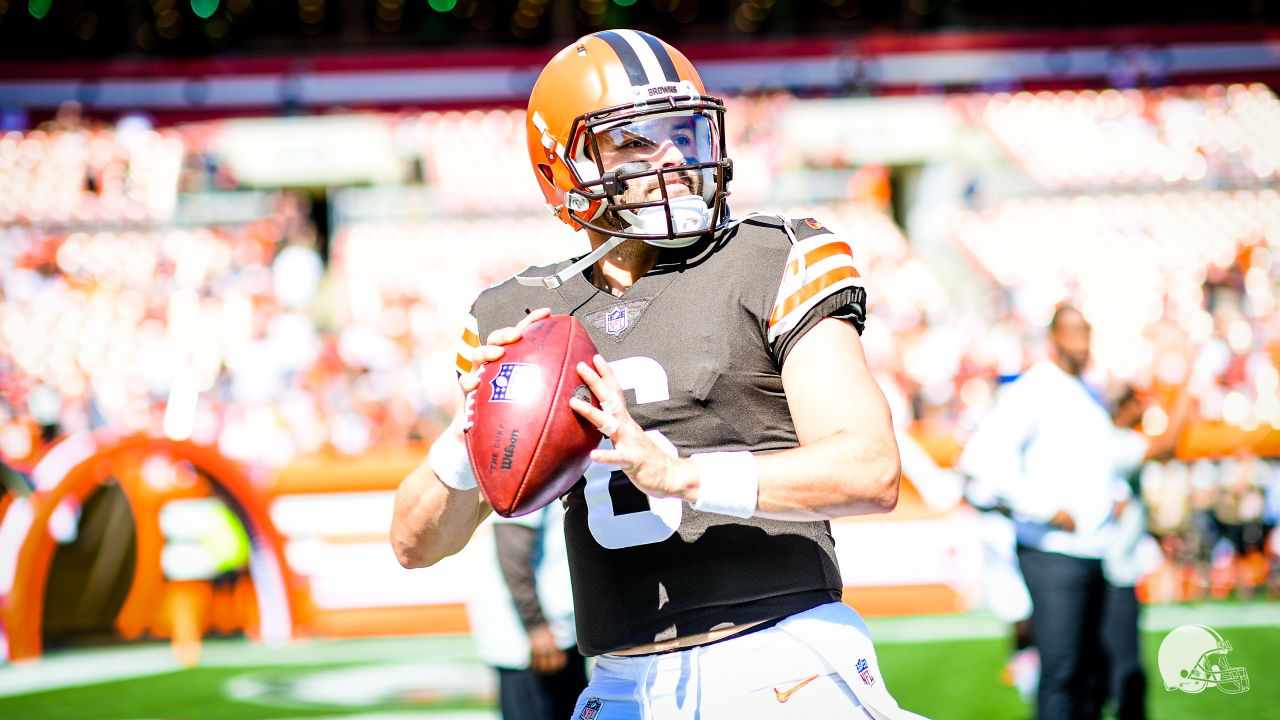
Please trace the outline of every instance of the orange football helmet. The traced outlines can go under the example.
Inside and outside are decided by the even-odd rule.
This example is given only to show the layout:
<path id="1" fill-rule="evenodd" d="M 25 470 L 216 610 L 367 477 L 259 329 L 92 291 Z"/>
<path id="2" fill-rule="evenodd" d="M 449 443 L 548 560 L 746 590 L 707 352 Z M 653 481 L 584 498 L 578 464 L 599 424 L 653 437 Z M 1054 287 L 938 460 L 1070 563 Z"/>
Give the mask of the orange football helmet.
<path id="1" fill-rule="evenodd" d="M 532 91 L 526 115 L 527 142 L 532 166 L 551 212 L 576 230 L 586 227 L 616 238 L 636 238 L 660 247 L 684 247 L 727 222 L 726 200 L 732 165 L 726 156 L 723 132 L 724 104 L 719 98 L 707 97 L 698 72 L 682 53 L 650 34 L 630 30 L 608 30 L 584 36 L 555 55 L 543 69 Z"/>

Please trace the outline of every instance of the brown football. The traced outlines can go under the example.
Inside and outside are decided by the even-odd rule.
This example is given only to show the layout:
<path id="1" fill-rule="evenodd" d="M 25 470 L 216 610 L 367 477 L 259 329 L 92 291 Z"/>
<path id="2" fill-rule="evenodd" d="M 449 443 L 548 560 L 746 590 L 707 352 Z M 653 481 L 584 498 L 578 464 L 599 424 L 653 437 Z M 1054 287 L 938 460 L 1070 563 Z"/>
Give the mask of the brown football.
<path id="1" fill-rule="evenodd" d="M 575 368 L 579 361 L 590 363 L 597 350 L 582 324 L 570 315 L 556 315 L 529 325 L 517 341 L 504 347 L 504 357 L 482 366 L 474 400 L 472 423 L 465 434 L 469 457 L 479 487 L 495 511 L 505 517 L 524 515 L 539 509 L 566 493 L 582 476 L 590 462 L 589 453 L 598 446 L 603 435 L 571 409 L 569 399 L 576 396 L 598 405 Z"/>

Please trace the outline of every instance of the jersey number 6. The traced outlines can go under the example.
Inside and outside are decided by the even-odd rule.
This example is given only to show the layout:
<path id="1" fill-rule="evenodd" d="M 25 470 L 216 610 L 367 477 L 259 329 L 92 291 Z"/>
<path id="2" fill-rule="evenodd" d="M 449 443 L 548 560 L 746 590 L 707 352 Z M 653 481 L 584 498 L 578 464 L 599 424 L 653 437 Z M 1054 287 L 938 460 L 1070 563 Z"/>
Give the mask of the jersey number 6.
<path id="1" fill-rule="evenodd" d="M 660 542 L 671 536 L 679 526 L 683 510 L 681 500 L 677 498 L 656 498 L 642 494 L 620 470 L 593 462 L 584 475 L 586 482 L 584 491 L 588 512 L 588 523 L 591 534 L 602 547 L 613 549 Z M 623 390 L 634 389 L 637 405 L 669 399 L 668 379 L 664 368 L 653 358 L 637 356 L 609 363 Z M 659 430 L 645 431 L 657 446 L 674 457 L 679 455 L 676 447 Z M 646 499 L 648 508 L 629 512 L 619 512 L 618 505 L 641 506 Z M 603 438 L 600 448 L 612 448 L 612 440 Z"/>

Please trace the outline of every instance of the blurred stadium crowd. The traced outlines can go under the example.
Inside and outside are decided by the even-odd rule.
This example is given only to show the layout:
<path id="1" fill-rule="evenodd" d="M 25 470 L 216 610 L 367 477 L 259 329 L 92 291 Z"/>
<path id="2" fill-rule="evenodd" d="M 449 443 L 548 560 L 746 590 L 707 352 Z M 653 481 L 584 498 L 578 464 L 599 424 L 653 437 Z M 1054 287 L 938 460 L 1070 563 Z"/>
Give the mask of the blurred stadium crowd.
<path id="1" fill-rule="evenodd" d="M 305 191 L 246 189 L 218 157 L 216 122 L 155 129 L 137 115 L 106 126 L 66 114 L 34 131 L 0 135 L 0 458 L 21 473 L 59 437 L 99 426 L 214 444 L 228 457 L 268 468 L 284 467 L 305 454 L 358 454 L 430 441 L 452 410 L 452 371 L 461 314 L 478 291 L 527 265 L 580 251 L 581 241 L 544 217 L 525 162 L 523 112 L 497 110 L 383 116 L 414 182 L 430 191 L 431 213 L 316 217 Z M 1149 602 L 1280 593 L 1280 544 L 1273 530 L 1280 513 L 1280 313 L 1276 306 L 1280 219 L 1280 100 L 1264 85 L 1141 90 L 962 95 L 946 102 L 965 128 L 998 148 L 1005 170 L 969 182 L 943 225 L 964 266 L 946 267 L 919 251 L 893 212 L 896 192 L 890 168 L 831 157 L 830 165 L 848 167 L 836 196 L 776 208 L 793 216 L 814 216 L 851 239 L 869 290 L 868 356 L 902 422 L 941 465 L 950 465 L 1004 383 L 1043 355 L 1043 328 L 1056 302 L 1073 298 L 1095 328 L 1091 381 L 1104 401 L 1133 386 L 1149 403 L 1142 429 L 1153 436 L 1163 432 L 1174 395 L 1192 393 L 1194 416 L 1176 460 L 1146 467 L 1141 484 L 1159 547 L 1143 590 Z M 771 179 L 791 162 L 778 116 L 804 101 L 781 94 L 731 99 L 730 155 L 758 174 L 735 178 L 735 202 L 767 208 Z M 251 195 L 255 214 L 226 223 L 198 207 L 222 193 Z M 979 301 L 960 302 L 952 290 L 957 275 L 979 279 Z"/>

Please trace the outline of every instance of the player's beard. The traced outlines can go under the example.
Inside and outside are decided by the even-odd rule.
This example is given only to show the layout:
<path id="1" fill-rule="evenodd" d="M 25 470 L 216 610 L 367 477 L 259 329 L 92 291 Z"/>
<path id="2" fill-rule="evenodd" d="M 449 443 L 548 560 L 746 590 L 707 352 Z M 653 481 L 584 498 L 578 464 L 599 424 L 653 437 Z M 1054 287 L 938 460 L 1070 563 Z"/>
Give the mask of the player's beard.
<path id="1" fill-rule="evenodd" d="M 695 170 L 683 169 L 669 170 L 654 176 L 646 176 L 627 181 L 627 185 L 619 199 L 621 203 L 634 203 L 653 202 L 662 198 L 661 194 L 655 192 L 659 182 L 664 182 L 669 197 L 682 196 L 681 188 L 687 190 L 689 194 L 696 196 L 701 195 L 703 183 L 701 174 Z"/>
<path id="2" fill-rule="evenodd" d="M 655 204 L 662 201 L 662 194 L 655 192 L 659 182 L 664 182 L 669 198 L 684 195 L 678 188 L 688 189 L 688 194 L 696 197 L 701 196 L 704 183 L 704 179 L 701 171 L 681 168 L 651 175 L 620 181 L 623 186 L 622 192 L 611 197 L 612 204 Z M 605 214 L 602 219 L 608 227 L 624 232 L 629 227 L 613 210 Z M 619 174 L 641 172 L 652 169 L 652 165 L 644 162 L 634 162 L 618 167 Z M 625 243 L 620 248 L 633 244 Z"/>
<path id="3" fill-rule="evenodd" d="M 616 264 L 629 267 L 640 264 L 649 257 L 660 251 L 658 247 L 647 243 L 639 239 L 628 239 L 612 249 L 609 254 L 612 261 Z"/>

